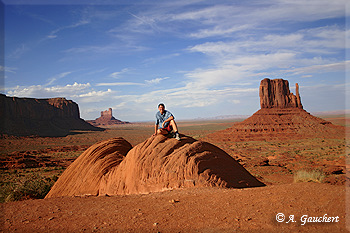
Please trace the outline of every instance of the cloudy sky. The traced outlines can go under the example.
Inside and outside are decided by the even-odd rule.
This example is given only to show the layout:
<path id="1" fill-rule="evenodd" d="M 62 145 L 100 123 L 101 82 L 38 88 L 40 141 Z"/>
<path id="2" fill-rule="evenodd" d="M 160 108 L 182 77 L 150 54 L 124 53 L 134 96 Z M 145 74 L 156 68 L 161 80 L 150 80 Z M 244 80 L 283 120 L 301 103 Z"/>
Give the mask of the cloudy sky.
<path id="1" fill-rule="evenodd" d="M 216 1 L 185 0 L 173 1 L 121 1 L 88 1 L 76 0 L 74 6 L 65 0 L 57 1 L 30 0 L 24 6 L 20 0 L 5 0 L 5 65 L 1 68 L 5 75 L 5 88 L 0 91 L 9 96 L 42 98 L 65 97 L 78 103 L 82 119 L 94 119 L 99 117 L 99 112 L 112 107 L 116 118 L 129 121 L 153 120 L 159 102 L 164 102 L 177 119 L 185 119 L 226 115 L 251 115 L 260 108 L 258 88 L 262 78 L 283 78 L 289 80 L 291 91 L 295 91 L 295 83 L 299 83 L 302 102 L 306 110 L 310 112 L 341 110 L 345 108 L 346 88 L 345 69 L 350 67 L 350 60 L 346 58 L 346 42 L 350 37 L 346 23 L 350 14 L 346 9 L 346 0 L 314 0 Z"/>

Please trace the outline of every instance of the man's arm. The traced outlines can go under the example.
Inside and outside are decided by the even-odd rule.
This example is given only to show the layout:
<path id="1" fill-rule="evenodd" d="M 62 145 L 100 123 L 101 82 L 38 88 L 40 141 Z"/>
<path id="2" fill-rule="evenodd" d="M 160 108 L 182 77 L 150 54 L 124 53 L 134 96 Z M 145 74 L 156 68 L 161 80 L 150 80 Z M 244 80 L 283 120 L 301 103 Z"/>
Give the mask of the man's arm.
<path id="1" fill-rule="evenodd" d="M 169 122 L 175 118 L 171 115 L 170 117 L 165 120 L 162 124 L 162 128 L 164 128 L 164 124 L 167 122 Z"/>
<path id="2" fill-rule="evenodd" d="M 158 124 L 155 124 L 155 133 L 152 135 L 157 135 L 158 128 Z"/>

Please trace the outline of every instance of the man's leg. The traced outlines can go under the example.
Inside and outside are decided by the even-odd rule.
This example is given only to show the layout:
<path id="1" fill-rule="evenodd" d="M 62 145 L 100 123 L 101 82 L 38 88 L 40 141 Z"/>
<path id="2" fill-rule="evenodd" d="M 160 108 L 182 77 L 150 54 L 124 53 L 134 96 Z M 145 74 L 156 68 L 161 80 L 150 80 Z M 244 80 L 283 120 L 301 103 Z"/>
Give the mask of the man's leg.
<path id="1" fill-rule="evenodd" d="M 170 123 L 170 125 L 173 129 L 175 133 L 175 138 L 178 140 L 180 140 L 180 137 L 178 132 L 178 128 L 176 122 L 173 120 L 171 120 Z"/>
<path id="2" fill-rule="evenodd" d="M 176 122 L 173 120 L 171 120 L 170 123 L 171 126 L 174 131 L 175 132 L 179 131 L 178 130 Z"/>

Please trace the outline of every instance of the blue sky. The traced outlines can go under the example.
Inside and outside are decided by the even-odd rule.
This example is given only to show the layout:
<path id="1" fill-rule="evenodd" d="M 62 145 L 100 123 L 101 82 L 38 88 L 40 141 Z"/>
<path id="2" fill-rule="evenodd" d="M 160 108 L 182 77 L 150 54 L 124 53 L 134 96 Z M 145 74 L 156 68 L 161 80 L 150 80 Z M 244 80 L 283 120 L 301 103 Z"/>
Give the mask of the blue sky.
<path id="1" fill-rule="evenodd" d="M 348 85 L 345 76 L 345 70 L 350 67 L 350 60 L 346 58 L 346 42 L 350 37 L 346 22 L 349 18 L 345 0 L 331 1 L 319 0 L 217 1 L 213 5 L 208 1 L 190 0 L 149 2 L 144 1 L 75 1 L 74 6 L 66 1 L 29 1 L 5 0 L 5 65 L 1 68 L 5 75 L 5 88 L 0 91 L 10 96 L 42 98 L 65 97 L 78 103 L 82 119 L 96 119 L 101 111 L 112 107 L 116 118 L 128 121 L 140 121 L 153 120 L 159 102 L 164 102 L 177 119 L 188 119 L 226 115 L 251 115 L 260 108 L 258 87 L 264 77 L 288 79 L 293 93 L 295 83 L 299 83 L 303 106 L 308 112 L 331 111 L 345 109 L 346 89 Z"/>

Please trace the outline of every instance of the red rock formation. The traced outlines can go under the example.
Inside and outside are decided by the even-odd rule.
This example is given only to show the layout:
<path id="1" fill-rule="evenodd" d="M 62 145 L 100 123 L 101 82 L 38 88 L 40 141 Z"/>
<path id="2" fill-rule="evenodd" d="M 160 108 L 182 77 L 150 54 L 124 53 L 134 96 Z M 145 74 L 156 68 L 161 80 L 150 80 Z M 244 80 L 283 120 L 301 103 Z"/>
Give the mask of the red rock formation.
<path id="1" fill-rule="evenodd" d="M 259 90 L 260 100 L 260 105 L 262 109 L 265 108 L 303 108 L 300 97 L 299 92 L 299 87 L 296 83 L 296 95 L 290 92 L 289 87 L 289 81 L 281 79 L 277 79 L 271 80 L 266 78 L 261 81 Z"/>
<path id="2" fill-rule="evenodd" d="M 181 141 L 163 136 L 163 134 L 151 137 L 144 142 L 136 146 L 130 150 L 131 146 L 123 138 L 118 138 L 105 141 L 96 144 L 92 146 L 80 156 L 77 160 L 72 163 L 60 177 L 46 197 L 72 196 L 89 195 L 107 195 L 132 194 L 153 192 L 184 187 L 215 187 L 238 188 L 263 186 L 264 184 L 260 182 L 247 171 L 236 161 L 224 151 L 213 145 L 206 142 L 198 141 L 189 137 L 183 136 Z"/>
<path id="3" fill-rule="evenodd" d="M 94 126 L 98 127 L 101 126 L 108 126 L 118 124 L 127 124 L 130 122 L 125 122 L 117 119 L 113 117 L 112 112 L 112 108 L 107 109 L 109 110 L 101 111 L 101 115 L 100 117 L 95 119 L 96 120 L 88 120 L 87 122 Z"/>
<path id="4" fill-rule="evenodd" d="M 311 115 L 303 109 L 296 108 L 270 109 L 265 108 L 259 110 L 250 117 L 243 121 L 237 123 L 232 127 L 207 135 L 205 139 L 209 141 L 246 141 L 269 140 L 276 140 L 299 139 L 312 137 L 327 138 L 339 138 L 344 137 L 345 133 L 344 127 L 333 125 L 332 123 Z"/>
<path id="5" fill-rule="evenodd" d="M 101 111 L 101 118 L 104 118 L 109 119 L 109 120 L 114 118 L 112 114 L 112 108 L 107 109 L 109 110 Z"/>
<path id="6" fill-rule="evenodd" d="M 89 195 L 99 195 L 99 188 L 101 180 L 110 170 L 119 165 L 129 151 L 132 147 L 131 144 L 122 138 L 114 138 L 101 142 L 97 143 L 90 147 L 75 160 L 64 172 L 57 181 L 48 194 L 47 197 L 60 196 Z"/>
<path id="7" fill-rule="evenodd" d="M 65 136 L 72 130 L 103 130 L 92 126 L 80 118 L 79 109 L 78 105 L 73 101 L 62 98 L 41 99 L 27 98 L 8 97 L 0 93 L 0 117 L 2 124 L 0 127 L 0 134 L 5 134 L 21 136 L 35 135 L 42 136 Z"/>
<path id="8" fill-rule="evenodd" d="M 259 96 L 260 94 L 260 99 L 261 109 L 255 113 L 250 117 L 242 122 L 236 123 L 233 127 L 207 135 L 206 140 L 211 141 L 241 141 L 264 140 L 299 139 L 299 138 L 318 137 L 339 138 L 344 137 L 345 133 L 344 127 L 334 125 L 329 122 L 317 117 L 313 116 L 303 109 L 300 98 L 298 84 L 296 84 L 296 95 L 290 93 L 288 80 L 278 79 L 273 80 L 265 79 L 261 81 Z"/>

